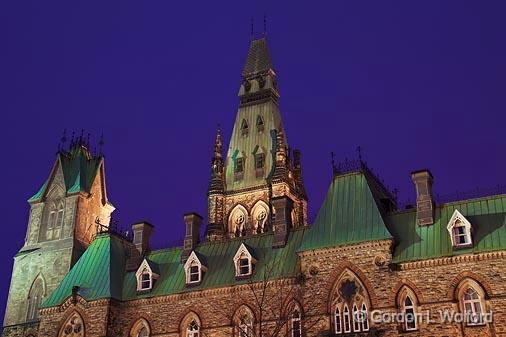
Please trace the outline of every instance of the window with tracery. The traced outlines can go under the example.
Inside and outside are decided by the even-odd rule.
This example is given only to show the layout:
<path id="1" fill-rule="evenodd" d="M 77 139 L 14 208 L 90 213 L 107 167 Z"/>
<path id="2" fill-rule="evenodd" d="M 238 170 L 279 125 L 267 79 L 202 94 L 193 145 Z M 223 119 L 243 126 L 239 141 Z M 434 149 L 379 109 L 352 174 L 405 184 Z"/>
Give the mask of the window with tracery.
<path id="1" fill-rule="evenodd" d="M 33 283 L 28 297 L 28 303 L 27 320 L 30 321 L 37 320 L 39 316 L 39 309 L 41 305 L 43 299 L 44 293 L 44 285 L 42 280 L 39 276 Z"/>
<path id="2" fill-rule="evenodd" d="M 229 224 L 230 232 L 232 237 L 241 237 L 247 235 L 247 213 L 245 209 L 239 204 L 230 214 Z"/>
<path id="3" fill-rule="evenodd" d="M 40 237 L 41 241 L 48 241 L 55 240 L 60 238 L 62 229 L 64 222 L 64 201 L 61 199 L 57 199 L 55 200 L 48 200 L 46 203 L 46 207 L 42 227 L 40 233 Z"/>
<path id="4" fill-rule="evenodd" d="M 463 302 L 464 312 L 466 319 L 467 325 L 473 326 L 474 325 L 479 325 L 484 324 L 483 317 L 483 312 L 482 308 L 481 299 L 477 291 L 470 287 L 464 292 L 462 302 Z"/>
<path id="5" fill-rule="evenodd" d="M 336 334 L 355 332 L 364 332 L 369 331 L 369 298 L 366 289 L 358 278 L 350 271 L 346 271 L 340 278 L 333 293 L 334 319 L 334 330 Z"/>
<path id="6" fill-rule="evenodd" d="M 85 335 L 85 327 L 84 322 L 81 316 L 80 316 L 77 312 L 72 314 L 62 327 L 62 331 L 60 333 L 60 337 L 84 337 Z"/>
<path id="7" fill-rule="evenodd" d="M 252 214 L 253 222 L 253 232 L 258 234 L 261 233 L 267 232 L 268 216 L 269 213 L 267 205 L 262 201 L 259 201 L 253 208 Z"/>

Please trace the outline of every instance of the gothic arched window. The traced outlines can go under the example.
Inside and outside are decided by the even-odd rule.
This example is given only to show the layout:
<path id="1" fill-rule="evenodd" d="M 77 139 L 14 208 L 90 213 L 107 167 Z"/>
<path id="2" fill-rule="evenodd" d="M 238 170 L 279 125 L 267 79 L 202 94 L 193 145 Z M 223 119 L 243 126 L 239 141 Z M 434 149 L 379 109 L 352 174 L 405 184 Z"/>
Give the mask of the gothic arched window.
<path id="1" fill-rule="evenodd" d="M 478 325 L 483 324 L 483 312 L 481 303 L 481 299 L 479 295 L 473 288 L 470 287 L 464 292 L 462 302 L 463 302 L 464 312 L 466 319 L 468 325 Z"/>
<path id="2" fill-rule="evenodd" d="M 253 328 L 255 327 L 253 326 L 254 320 L 254 316 L 250 308 L 246 305 L 242 305 L 241 307 L 237 309 L 233 316 L 233 322 L 235 327 L 236 333 L 235 335 L 241 337 L 253 337 L 254 333 Z"/>
<path id="3" fill-rule="evenodd" d="M 369 331 L 369 319 L 368 315 L 369 301 L 369 297 L 366 288 L 355 274 L 347 269 L 338 280 L 332 294 L 332 301 L 334 309 L 334 328 L 336 334 L 355 332 L 364 332 Z"/>
<path id="4" fill-rule="evenodd" d="M 64 200 L 61 198 L 57 198 L 53 196 L 59 193 L 56 187 L 50 194 L 46 203 L 41 229 L 39 235 L 41 241 L 48 241 L 55 240 L 60 238 L 62 229 L 64 222 Z"/>
<path id="5" fill-rule="evenodd" d="M 81 316 L 76 312 L 75 311 L 68 319 L 62 327 L 62 329 L 59 335 L 59 337 L 84 337 L 85 335 L 85 327 L 84 322 Z"/>
<path id="6" fill-rule="evenodd" d="M 229 219 L 229 232 L 231 237 L 241 237 L 246 235 L 247 233 L 248 214 L 245 208 L 241 205 L 237 205 L 230 214 Z"/>
<path id="7" fill-rule="evenodd" d="M 132 328 L 129 336 L 132 337 L 149 337 L 150 335 L 150 327 L 148 323 L 145 319 L 140 319 L 134 324 Z"/>
<path id="8" fill-rule="evenodd" d="M 301 314 L 299 309 L 298 308 L 293 311 L 293 312 L 291 316 L 291 336 L 294 337 L 301 337 L 302 333 L 301 320 Z"/>
<path id="9" fill-rule="evenodd" d="M 194 320 L 188 325 L 187 330 L 187 332 L 186 337 L 199 337 L 200 328 L 199 327 L 198 323 Z"/>
<path id="10" fill-rule="evenodd" d="M 42 302 L 44 294 L 44 284 L 42 278 L 39 276 L 33 283 L 29 293 L 28 299 L 28 303 L 27 320 L 30 321 L 37 320 L 39 316 L 38 312 Z"/>
<path id="11" fill-rule="evenodd" d="M 241 135 L 245 136 L 248 135 L 249 129 L 248 123 L 246 119 L 243 119 L 241 123 Z"/>
<path id="12" fill-rule="evenodd" d="M 406 286 L 403 286 L 397 297 L 397 305 L 403 318 L 402 327 L 402 331 L 413 331 L 418 329 L 417 323 L 417 298 L 413 290 Z"/>
<path id="13" fill-rule="evenodd" d="M 467 326 L 472 326 L 481 325 L 485 324 L 484 318 L 485 306 L 485 293 L 480 285 L 475 281 L 471 279 L 466 279 L 460 283 L 457 289 L 457 294 L 461 309 L 461 311 L 464 315 L 464 320 Z"/>
<path id="14" fill-rule="evenodd" d="M 259 115 L 258 114 L 256 122 L 257 132 L 263 132 L 264 130 L 264 123 L 263 118 Z"/>
<path id="15" fill-rule="evenodd" d="M 255 205 L 252 210 L 253 230 L 253 232 L 258 234 L 266 232 L 268 228 L 267 227 L 269 216 L 269 209 L 266 203 L 262 201 L 258 201 Z"/>

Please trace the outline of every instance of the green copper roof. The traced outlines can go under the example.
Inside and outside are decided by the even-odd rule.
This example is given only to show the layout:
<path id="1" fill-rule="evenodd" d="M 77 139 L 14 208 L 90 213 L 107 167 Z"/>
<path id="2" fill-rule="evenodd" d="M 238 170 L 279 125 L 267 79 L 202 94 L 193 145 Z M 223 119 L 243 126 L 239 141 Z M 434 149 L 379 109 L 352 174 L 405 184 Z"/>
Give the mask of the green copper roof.
<path id="1" fill-rule="evenodd" d="M 502 195 L 450 203 L 435 207 L 435 224 L 427 226 L 417 226 L 416 209 L 392 214 L 387 217 L 389 231 L 396 237 L 396 246 L 394 252 L 394 262 L 400 262 L 455 255 L 466 253 L 473 253 L 503 249 L 506 249 L 506 196 Z M 471 224 L 473 231 L 473 247 L 465 249 L 453 249 L 447 226 L 451 217 L 456 209 L 463 214 Z"/>
<path id="2" fill-rule="evenodd" d="M 386 226 L 365 175 L 361 171 L 342 175 L 336 176 L 329 189 L 326 197 L 313 224 L 308 232 L 300 249 L 301 251 L 342 245 L 372 240 L 387 239 L 392 237 Z"/>
<path id="3" fill-rule="evenodd" d="M 304 236 L 305 230 L 297 230 L 290 233 L 287 245 L 282 248 L 272 249 L 273 234 L 264 234 L 251 237 L 243 240 L 238 239 L 200 244 L 196 249 L 200 258 L 204 258 L 208 270 L 205 274 L 200 285 L 192 287 L 185 287 L 185 275 L 183 265 L 180 261 L 182 251 L 181 247 L 154 251 L 145 258 L 151 263 L 156 264 L 160 275 L 159 279 L 155 283 L 153 290 L 147 293 L 139 294 L 136 290 L 136 284 L 135 271 L 125 273 L 125 263 L 128 250 L 125 242 L 115 236 L 109 235 L 99 235 L 67 275 L 59 286 L 44 303 L 44 307 L 59 306 L 72 294 L 72 289 L 75 285 L 80 287 L 79 295 L 89 301 L 104 298 L 112 298 L 120 300 L 132 300 L 138 298 L 152 297 L 245 283 L 249 280 L 236 280 L 233 258 L 242 242 L 246 244 L 258 261 L 255 266 L 254 273 L 250 280 L 261 281 L 266 276 L 270 279 L 275 279 L 295 275 L 298 269 L 298 258 L 296 252 Z"/>
<path id="4" fill-rule="evenodd" d="M 81 191 L 88 192 L 89 194 L 92 185 L 101 163 L 102 157 L 90 155 L 87 149 L 77 145 L 68 152 L 59 152 L 57 159 L 61 165 L 63 172 L 65 184 L 68 193 L 75 193 Z M 38 201 L 44 196 L 48 185 L 48 181 L 46 181 L 35 195 L 34 195 L 27 201 L 31 202 Z"/>
<path id="5" fill-rule="evenodd" d="M 78 294 L 88 300 L 92 300 L 106 298 L 112 298 L 120 300 L 126 259 L 126 250 L 122 241 L 118 237 L 107 235 L 99 235 L 93 242 L 55 290 L 47 299 L 43 304 L 43 307 L 50 307 L 62 304 L 72 293 L 72 288 L 77 285 L 80 289 Z"/>
<path id="6" fill-rule="evenodd" d="M 269 52 L 267 42 L 265 38 L 259 38 L 261 39 L 251 40 L 250 46 L 247 58 L 242 74 L 245 77 L 265 72 L 273 68 L 272 63 L 271 57 Z"/>

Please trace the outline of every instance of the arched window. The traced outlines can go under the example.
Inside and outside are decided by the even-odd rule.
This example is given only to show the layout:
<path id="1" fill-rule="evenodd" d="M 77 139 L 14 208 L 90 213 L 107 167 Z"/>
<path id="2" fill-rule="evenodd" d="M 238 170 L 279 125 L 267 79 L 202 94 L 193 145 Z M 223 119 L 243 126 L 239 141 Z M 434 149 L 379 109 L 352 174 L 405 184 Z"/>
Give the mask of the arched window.
<path id="1" fill-rule="evenodd" d="M 199 337 L 200 328 L 199 327 L 198 323 L 194 320 L 188 325 L 186 337 Z"/>
<path id="2" fill-rule="evenodd" d="M 332 301 L 334 309 L 334 329 L 336 334 L 355 332 L 362 332 L 369 331 L 369 318 L 368 314 L 369 302 L 369 297 L 366 288 L 355 274 L 349 270 L 345 270 L 338 280 L 332 293 Z"/>
<path id="3" fill-rule="evenodd" d="M 342 333 L 342 327 L 341 314 L 338 306 L 337 308 L 336 306 L 334 318 L 335 319 L 334 323 L 335 327 L 335 333 L 338 334 Z"/>
<path id="4" fill-rule="evenodd" d="M 39 235 L 40 241 L 49 241 L 53 240 L 60 239 L 62 229 L 64 222 L 64 199 L 59 196 L 63 193 L 60 187 L 56 186 L 49 194 L 46 202 L 41 229 Z"/>
<path id="5" fill-rule="evenodd" d="M 130 337 L 149 337 L 150 335 L 150 327 L 148 323 L 145 319 L 139 319 L 134 325 L 131 330 Z"/>
<path id="6" fill-rule="evenodd" d="M 68 319 L 62 327 L 62 329 L 59 335 L 59 337 L 84 337 L 85 335 L 85 327 L 84 322 L 81 316 L 76 312 L 75 311 Z"/>
<path id="7" fill-rule="evenodd" d="M 485 293 L 482 287 L 475 280 L 468 278 L 459 283 L 455 294 L 460 304 L 460 309 L 463 314 L 466 325 L 471 326 L 481 325 L 485 324 L 484 318 L 485 306 Z"/>
<path id="8" fill-rule="evenodd" d="M 269 211 L 268 207 L 266 203 L 262 201 L 258 201 L 255 205 L 252 210 L 253 230 L 253 232 L 257 233 L 262 233 L 266 232 L 268 228 L 267 227 L 269 216 L 268 218 L 269 212 Z"/>
<path id="9" fill-rule="evenodd" d="M 299 310 L 295 309 L 292 314 L 291 317 L 291 336 L 294 337 L 301 337 L 302 333 L 301 322 L 301 314 Z"/>
<path id="10" fill-rule="evenodd" d="M 32 321 L 37 320 L 39 316 L 38 312 L 42 302 L 44 294 L 44 284 L 42 279 L 39 275 L 33 283 L 29 293 L 28 302 L 27 321 Z"/>
<path id="11" fill-rule="evenodd" d="M 245 136 L 248 135 L 249 129 L 248 123 L 246 119 L 243 119 L 241 123 L 241 135 Z"/>
<path id="12" fill-rule="evenodd" d="M 484 323 L 483 318 L 483 312 L 481 303 L 481 299 L 479 295 L 473 288 L 469 287 L 464 293 L 462 298 L 464 308 L 464 312 L 466 319 L 467 325 L 473 326 L 474 325 L 480 325 Z"/>
<path id="13" fill-rule="evenodd" d="M 256 121 L 257 132 L 263 132 L 264 130 L 264 123 L 263 118 L 259 115 L 258 114 Z"/>
<path id="14" fill-rule="evenodd" d="M 361 325 L 362 331 L 367 331 L 369 330 L 369 326 L 368 317 L 369 317 L 367 308 L 365 304 L 366 303 L 362 303 L 361 314 L 360 312 L 361 318 Z"/>
<path id="15" fill-rule="evenodd" d="M 350 314 L 349 312 L 348 305 L 345 304 L 344 307 L 343 314 L 344 328 L 344 333 L 351 332 Z"/>
<path id="16" fill-rule="evenodd" d="M 254 334 L 253 331 L 254 316 L 250 308 L 245 305 L 243 305 L 237 309 L 233 316 L 234 328 L 236 331 L 235 335 L 241 337 L 253 337 Z"/>
<path id="17" fill-rule="evenodd" d="M 237 205 L 230 214 L 229 219 L 229 231 L 231 237 L 239 237 L 246 236 L 247 234 L 248 213 L 244 207 L 240 205 Z"/>
<path id="18" fill-rule="evenodd" d="M 412 331 L 417 329 L 417 324 L 415 310 L 413 301 L 409 295 L 405 297 L 404 303 L 404 307 L 403 311 L 404 315 L 404 327 L 406 331 Z"/>
<path id="19" fill-rule="evenodd" d="M 142 328 L 141 329 L 136 336 L 137 337 L 149 337 L 149 332 L 147 328 L 144 327 Z"/>
<path id="20" fill-rule="evenodd" d="M 239 336 L 242 337 L 252 337 L 252 333 L 253 325 L 252 320 L 248 315 L 244 315 L 240 317 L 240 323 L 238 327 L 239 329 Z"/>

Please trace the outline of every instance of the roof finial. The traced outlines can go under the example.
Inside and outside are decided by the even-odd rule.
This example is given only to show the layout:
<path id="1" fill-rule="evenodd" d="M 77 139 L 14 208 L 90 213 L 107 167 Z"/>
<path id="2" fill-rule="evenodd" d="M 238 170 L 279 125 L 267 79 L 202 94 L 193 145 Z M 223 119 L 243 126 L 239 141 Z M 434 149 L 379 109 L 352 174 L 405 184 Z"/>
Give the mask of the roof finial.
<path id="1" fill-rule="evenodd" d="M 86 147 L 89 148 L 90 146 L 90 139 L 91 135 L 88 131 L 86 143 Z"/>
<path id="2" fill-rule="evenodd" d="M 99 143 L 99 154 L 101 157 L 103 153 L 104 139 L 104 135 L 102 131 Z"/>
<path id="3" fill-rule="evenodd" d="M 267 35 L 267 19 L 266 14 L 264 11 L 264 16 L 263 20 L 264 28 L 263 36 L 266 37 Z"/>
<path id="4" fill-rule="evenodd" d="M 332 172 L 334 178 L 337 175 L 338 171 L 335 160 L 335 155 L 333 151 L 331 153 L 331 160 Z"/>
<path id="5" fill-rule="evenodd" d="M 75 138 L 75 131 L 72 131 L 72 135 L 71 140 L 70 147 L 73 147 L 74 146 Z"/>
<path id="6" fill-rule="evenodd" d="M 67 139 L 66 138 L 66 129 L 64 129 L 62 136 L 60 140 L 59 149 L 57 150 L 62 151 L 63 151 L 65 143 Z"/>
<path id="7" fill-rule="evenodd" d="M 221 130 L 221 126 L 219 122 L 217 125 L 217 131 L 214 148 L 214 154 L 216 158 L 221 158 L 222 154 L 222 147 Z"/>
<path id="8" fill-rule="evenodd" d="M 84 135 L 84 129 L 81 129 L 81 133 L 79 139 L 79 146 L 82 146 L 83 145 Z"/>
<path id="9" fill-rule="evenodd" d="M 251 34 L 250 36 L 252 42 L 254 39 L 254 19 L 255 18 L 251 17 Z"/>
<path id="10" fill-rule="evenodd" d="M 358 156 L 359 161 L 362 162 L 362 148 L 359 144 L 356 149 Z"/>

